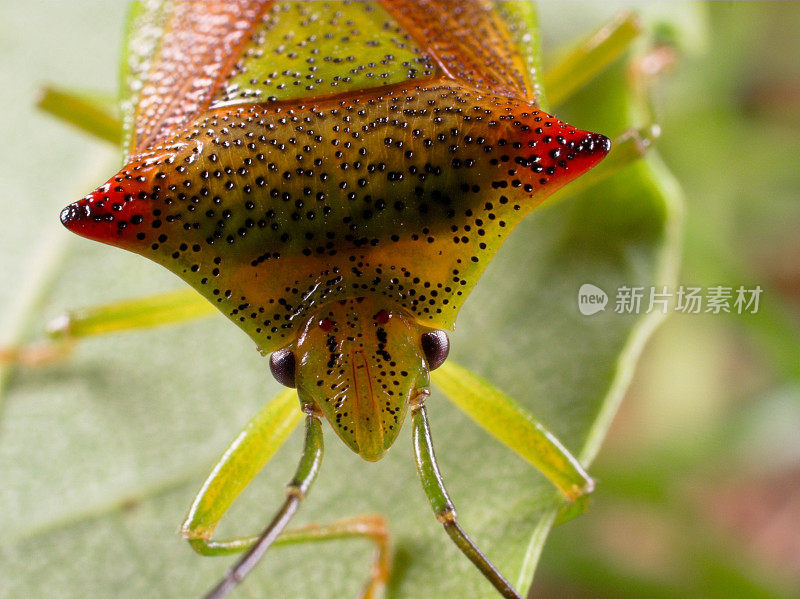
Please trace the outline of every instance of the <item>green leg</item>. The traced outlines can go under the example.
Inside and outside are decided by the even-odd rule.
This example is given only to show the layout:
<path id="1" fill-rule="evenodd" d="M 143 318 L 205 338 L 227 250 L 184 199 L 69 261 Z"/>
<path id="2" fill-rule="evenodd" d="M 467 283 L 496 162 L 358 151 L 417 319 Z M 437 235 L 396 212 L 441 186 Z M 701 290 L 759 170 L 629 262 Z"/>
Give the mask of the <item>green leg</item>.
<path id="1" fill-rule="evenodd" d="M 175 291 L 90 307 L 68 312 L 52 320 L 47 327 L 48 336 L 55 339 L 69 338 L 74 339 L 108 333 L 176 323 L 209 316 L 217 312 L 213 305 L 191 288 L 186 288 Z"/>
<path id="2" fill-rule="evenodd" d="M 376 514 L 369 514 L 346 519 L 323 525 L 314 524 L 284 531 L 274 542 L 273 546 L 293 545 L 302 543 L 349 539 L 366 539 L 375 543 L 375 553 L 369 578 L 359 594 L 357 599 L 377 599 L 388 581 L 390 570 L 390 548 L 388 526 L 384 517 Z M 220 597 L 229 591 L 230 587 L 220 590 L 222 584 L 206 597 Z M 253 546 L 260 537 L 256 536 L 253 539 Z M 213 592 L 222 593 L 214 596 Z"/>
<path id="3" fill-rule="evenodd" d="M 211 539 L 214 529 L 235 500 L 285 441 L 303 417 L 295 390 L 286 390 L 273 399 L 246 425 L 214 467 L 201 488 L 181 529 L 181 534 L 199 554 L 215 556 L 250 551 L 209 596 L 220 597 L 229 591 L 252 567 L 272 542 L 277 546 L 306 542 L 358 538 L 368 539 L 375 543 L 376 549 L 370 576 L 361 594 L 362 599 L 373 599 L 387 582 L 390 568 L 389 534 L 385 519 L 377 515 L 368 515 L 351 518 L 324 525 L 311 525 L 281 532 L 297 508 L 316 474 L 322 457 L 322 439 L 319 419 L 308 415 L 305 447 L 301 463 L 293 480 L 289 485 L 287 500 L 270 525 L 262 534 L 219 540 Z"/>
<path id="4" fill-rule="evenodd" d="M 10 346 L 0 348 L 0 365 L 19 365 L 31 367 L 36 367 L 66 358 L 70 354 L 74 344 L 71 340 L 66 339 L 64 340 L 58 340 L 30 345 Z"/>
<path id="5" fill-rule="evenodd" d="M 635 14 L 621 13 L 609 21 L 592 34 L 583 39 L 552 68 L 544 74 L 544 84 L 548 98 L 553 105 L 564 103 L 603 70 L 625 53 L 642 30 Z M 613 140 L 610 154 L 597 166 L 568 186 L 558 191 L 546 199 L 542 206 L 550 206 L 562 200 L 585 191 L 607 179 L 645 155 L 660 134 L 658 126 L 651 125 L 638 129 L 630 129 Z"/>
<path id="6" fill-rule="evenodd" d="M 119 144 L 122 139 L 122 126 L 118 116 L 108 107 L 113 107 L 117 101 L 113 98 L 106 98 L 95 95 L 66 90 L 53 86 L 47 86 L 42 89 L 37 105 L 38 108 L 54 116 L 71 124 L 88 133 L 114 144 Z"/>
<path id="7" fill-rule="evenodd" d="M 376 514 L 358 516 L 342 520 L 326 525 L 312 525 L 285 531 L 275 542 L 275 546 L 294 544 L 305 542 L 334 540 L 341 539 L 365 538 L 375 543 L 375 552 L 369 578 L 359 595 L 359 599 L 376 599 L 388 581 L 390 570 L 390 551 L 388 526 L 384 517 Z"/>
<path id="8" fill-rule="evenodd" d="M 255 566 L 265 553 L 286 527 L 296 512 L 319 471 L 323 453 L 323 443 L 321 421 L 316 415 L 307 415 L 306 420 L 306 432 L 303 452 L 294 477 L 287 487 L 287 498 L 272 520 L 247 551 L 227 573 L 219 583 L 206 595 L 206 599 L 218 599 L 228 594 Z M 201 493 L 206 492 L 205 487 Z"/>
<path id="9" fill-rule="evenodd" d="M 187 539 L 195 550 L 204 555 L 223 555 L 240 552 L 250 548 L 258 537 L 247 537 L 218 541 L 211 540 L 213 531 L 230 506 L 286 440 L 303 418 L 296 391 L 288 388 L 276 396 L 254 417 L 236 437 L 206 479 L 192 505 L 181 529 L 182 536 Z"/>
<path id="10" fill-rule="evenodd" d="M 18 364 L 35 366 L 62 358 L 69 354 L 76 338 L 115 331 L 147 327 L 178 322 L 208 315 L 215 313 L 213 306 L 191 289 L 92 307 L 62 315 L 47 326 L 50 342 L 39 345 L 0 348 L 0 364 Z M 113 99 L 101 95 L 72 91 L 52 86 L 42 88 L 37 104 L 38 108 L 91 134 L 118 145 L 122 136 L 122 126 L 118 116 L 111 108 L 115 103 Z"/>
<path id="11" fill-rule="evenodd" d="M 108 333 L 177 323 L 209 316 L 217 312 L 214 306 L 192 289 L 188 289 L 95 306 L 64 313 L 47 324 L 46 331 L 50 341 L 38 345 L 4 348 L 0 348 L 0 363 L 14 363 L 26 365 L 36 365 L 67 356 L 77 339 Z"/>
<path id="12" fill-rule="evenodd" d="M 594 483 L 574 456 L 523 407 L 481 378 L 451 361 L 447 361 L 432 374 L 434 384 L 446 393 L 449 399 L 482 427 L 542 472 L 570 501 L 575 501 L 593 491 Z"/>
<path id="13" fill-rule="evenodd" d="M 456 545 L 473 563 L 506 599 L 522 599 L 510 584 L 481 552 L 458 524 L 455 509 L 447 493 L 439 472 L 432 445 L 425 407 L 420 404 L 412 407 L 413 439 L 417 467 L 424 490 L 430 502 L 438 521 L 442 523 L 447 533 Z"/>
<path id="14" fill-rule="evenodd" d="M 631 13 L 621 13 L 612 19 L 590 35 L 584 38 L 553 67 L 545 72 L 543 79 L 544 88 L 551 106 L 557 106 L 565 101 L 626 51 L 632 42 L 641 33 L 641 27 L 635 15 Z"/>

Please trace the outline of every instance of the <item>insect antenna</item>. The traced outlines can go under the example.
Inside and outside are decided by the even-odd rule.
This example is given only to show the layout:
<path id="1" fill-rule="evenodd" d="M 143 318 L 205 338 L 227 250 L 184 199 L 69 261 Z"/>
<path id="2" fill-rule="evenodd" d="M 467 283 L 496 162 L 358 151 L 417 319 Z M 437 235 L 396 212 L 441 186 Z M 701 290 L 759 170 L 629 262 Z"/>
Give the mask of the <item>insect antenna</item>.
<path id="1" fill-rule="evenodd" d="M 474 543 L 458 523 L 455 508 L 444 485 L 433 450 L 429 424 L 425 406 L 421 404 L 412 408 L 413 440 L 417 469 L 425 492 L 437 519 L 444 527 L 448 535 L 461 552 L 473 563 L 505 599 L 521 599 L 520 595 Z"/>

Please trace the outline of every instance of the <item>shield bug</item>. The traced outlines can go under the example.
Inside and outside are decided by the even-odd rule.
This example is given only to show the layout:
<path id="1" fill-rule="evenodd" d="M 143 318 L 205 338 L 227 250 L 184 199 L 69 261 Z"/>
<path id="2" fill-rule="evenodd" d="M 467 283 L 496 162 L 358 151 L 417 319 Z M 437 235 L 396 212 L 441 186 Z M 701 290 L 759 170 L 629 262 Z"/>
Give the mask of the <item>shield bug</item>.
<path id="1" fill-rule="evenodd" d="M 74 233 L 143 255 L 171 270 L 251 337 L 265 355 L 275 379 L 291 389 L 275 398 L 255 417 L 213 469 L 191 508 L 181 534 L 203 555 L 246 553 L 207 596 L 222 597 L 243 578 L 278 537 L 299 541 L 362 535 L 377 541 L 376 560 L 363 596 L 373 597 L 389 577 L 388 539 L 382 518 L 355 518 L 313 528 L 285 530 L 321 467 L 323 419 L 349 448 L 367 461 L 379 460 L 392 445 L 405 420 L 411 420 L 417 469 L 435 515 L 455 543 L 505 598 L 520 596 L 460 527 L 435 460 L 426 409 L 432 369 L 447 368 L 459 384 L 479 390 L 465 395 L 469 412 L 497 423 L 488 428 L 538 466 L 571 501 L 590 493 L 593 484 L 576 459 L 515 403 L 469 373 L 447 362 L 449 329 L 478 278 L 516 225 L 549 195 L 596 165 L 610 151 L 609 139 L 562 122 L 539 108 L 525 3 L 457 2 L 263 2 L 243 1 L 142 3 L 133 10 L 124 85 L 125 166 L 98 189 L 62 210 L 61 222 Z M 233 501 L 300 420 L 298 405 L 307 426 L 303 452 L 285 501 L 270 524 L 259 535 L 225 540 L 212 539 L 212 532 Z"/>

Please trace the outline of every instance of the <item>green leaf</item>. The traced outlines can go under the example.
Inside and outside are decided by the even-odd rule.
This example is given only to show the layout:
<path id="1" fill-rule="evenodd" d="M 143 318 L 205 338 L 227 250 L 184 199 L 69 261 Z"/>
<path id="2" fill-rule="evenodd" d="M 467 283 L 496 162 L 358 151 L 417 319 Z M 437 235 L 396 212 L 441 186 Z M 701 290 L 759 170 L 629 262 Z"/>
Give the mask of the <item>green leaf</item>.
<path id="1" fill-rule="evenodd" d="M 6 389 L 0 426 L 0 511 L 5 539 L 0 548 L 0 576 L 3 597 L 187 597 L 199 595 L 223 573 L 231 558 L 201 558 L 178 537 L 177 530 L 206 472 L 243 424 L 279 389 L 264 360 L 245 336 L 221 317 L 177 327 L 96 338 L 81 343 L 70 360 L 41 369 L 18 371 Z M 613 297 L 618 287 L 670 284 L 676 255 L 677 192 L 664 166 L 652 155 L 577 197 L 533 214 L 514 232 L 465 305 L 452 338 L 453 357 L 504 390 L 532 412 L 572 451 L 591 463 L 620 400 L 641 346 L 661 314 L 615 315 Z M 369 511 L 388 515 L 396 554 L 390 597 L 495 597 L 495 591 L 453 546 L 430 512 L 413 465 L 409 426 L 386 458 L 377 463 L 365 463 L 330 435 L 321 473 L 298 518 L 298 524 L 333 520 Z M 513 582 L 531 573 L 554 515 L 554 487 L 435 392 L 428 403 L 434 444 L 446 484 L 467 532 Z M 35 269 L 30 249 L 47 242 L 60 207 L 80 196 L 113 170 L 108 168 L 87 181 L 81 161 L 98 164 L 98 148 L 30 111 L 28 97 L 17 95 L 3 113 L 22 115 L 2 149 L 0 168 L 10 190 L 2 198 L 15 226 L 2 240 L 2 306 L 10 306 Z M 13 40 L 0 71 L 24 90 L 45 78 L 71 85 L 112 87 L 114 42 L 109 32 L 121 29 L 121 8 L 94 4 L 0 5 L 3 40 Z M 178 287 L 172 275 L 141 258 L 79 239 L 71 239 L 44 306 L 23 306 L 19 318 L 42 325 L 61 310 Z M 337 541 L 324 544 L 275 548 L 236 594 L 242 597 L 353 597 L 367 575 L 372 548 L 361 541 Z M 641 108 L 624 87 L 623 64 L 616 64 L 558 114 L 578 125 L 614 136 L 636 123 Z M 300 453 L 301 435 L 296 433 L 241 498 L 218 530 L 221 536 L 259 531 L 277 507 Z M 583 317 L 577 310 L 578 288 L 592 282 L 611 296 L 605 312 Z M 20 66 L 49 49 L 57 62 L 33 61 L 34 73 Z M 80 63 L 85 81 L 71 81 L 70 65 Z M 105 51 L 95 49 L 101 30 Z"/>

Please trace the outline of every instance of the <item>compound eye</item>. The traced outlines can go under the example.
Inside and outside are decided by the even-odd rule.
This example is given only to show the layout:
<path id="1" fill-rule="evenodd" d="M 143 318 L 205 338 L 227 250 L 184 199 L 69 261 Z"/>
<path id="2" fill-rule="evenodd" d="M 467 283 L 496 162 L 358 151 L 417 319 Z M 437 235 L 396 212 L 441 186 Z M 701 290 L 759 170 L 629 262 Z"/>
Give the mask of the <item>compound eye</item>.
<path id="1" fill-rule="evenodd" d="M 296 360 L 292 351 L 285 348 L 273 352 L 270 356 L 270 369 L 275 379 L 284 386 L 291 388 L 295 388 L 295 374 Z"/>
<path id="2" fill-rule="evenodd" d="M 421 338 L 421 344 L 430 370 L 434 370 L 442 365 L 448 356 L 449 352 L 449 340 L 445 331 L 439 330 L 428 332 L 423 334 Z"/>

